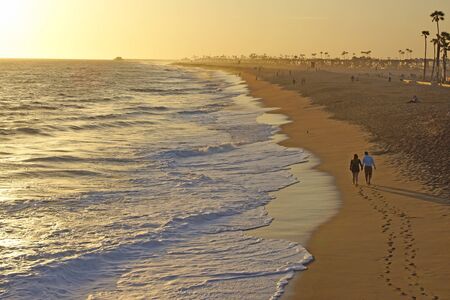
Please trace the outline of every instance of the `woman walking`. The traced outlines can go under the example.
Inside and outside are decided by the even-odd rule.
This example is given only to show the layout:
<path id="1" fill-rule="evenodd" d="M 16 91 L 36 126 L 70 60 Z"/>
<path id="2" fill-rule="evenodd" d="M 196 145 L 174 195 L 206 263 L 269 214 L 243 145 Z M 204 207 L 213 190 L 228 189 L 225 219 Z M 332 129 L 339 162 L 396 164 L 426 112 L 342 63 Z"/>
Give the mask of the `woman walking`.
<path id="1" fill-rule="evenodd" d="M 352 180 L 354 185 L 357 186 L 358 186 L 358 179 L 359 173 L 363 166 L 360 159 L 359 159 L 357 154 L 354 154 L 354 158 L 350 161 L 350 171 L 352 172 L 353 178 Z"/>

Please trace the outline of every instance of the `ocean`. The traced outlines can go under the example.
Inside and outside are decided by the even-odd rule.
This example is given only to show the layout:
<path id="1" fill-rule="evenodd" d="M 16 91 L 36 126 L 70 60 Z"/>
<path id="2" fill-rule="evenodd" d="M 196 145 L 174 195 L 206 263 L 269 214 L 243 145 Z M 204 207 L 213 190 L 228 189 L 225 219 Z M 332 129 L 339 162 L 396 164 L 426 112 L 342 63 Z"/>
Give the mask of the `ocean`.
<path id="1" fill-rule="evenodd" d="M 296 183 L 297 179 L 290 173 L 289 166 L 306 161 L 308 156 L 300 149 L 286 148 L 276 144 L 273 137 L 280 130 L 277 126 L 257 120 L 269 110 L 248 94 L 248 89 L 239 77 L 219 71 L 180 67 L 161 62 L 141 61 L 88 61 L 4 60 L 0 63 L 0 254 L 0 299 L 277 299 L 295 271 L 303 270 L 312 257 L 301 245 L 289 241 L 263 239 L 246 234 L 246 230 L 268 225 L 272 220 L 263 207 L 273 199 L 272 192 Z"/>

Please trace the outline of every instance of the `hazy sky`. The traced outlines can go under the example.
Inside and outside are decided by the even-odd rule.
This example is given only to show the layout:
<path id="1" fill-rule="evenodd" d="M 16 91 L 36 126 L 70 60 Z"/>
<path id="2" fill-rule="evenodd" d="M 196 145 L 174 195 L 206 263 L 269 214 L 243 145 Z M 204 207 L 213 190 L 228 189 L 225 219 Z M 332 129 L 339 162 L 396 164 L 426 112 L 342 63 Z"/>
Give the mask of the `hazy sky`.
<path id="1" fill-rule="evenodd" d="M 336 56 L 344 50 L 358 53 L 362 50 L 372 50 L 375 56 L 397 56 L 398 49 L 413 48 L 415 57 L 423 54 L 423 40 L 419 33 L 423 30 L 430 30 L 434 34 L 436 27 L 429 17 L 431 12 L 437 9 L 448 13 L 448 20 L 443 21 L 440 29 L 450 31 L 450 0 L 0 0 L 0 57 L 73 58 L 112 58 L 119 55 L 128 58 L 180 58 L 194 55 L 249 54 L 253 52 L 272 55 L 309 53 L 327 51 Z"/>

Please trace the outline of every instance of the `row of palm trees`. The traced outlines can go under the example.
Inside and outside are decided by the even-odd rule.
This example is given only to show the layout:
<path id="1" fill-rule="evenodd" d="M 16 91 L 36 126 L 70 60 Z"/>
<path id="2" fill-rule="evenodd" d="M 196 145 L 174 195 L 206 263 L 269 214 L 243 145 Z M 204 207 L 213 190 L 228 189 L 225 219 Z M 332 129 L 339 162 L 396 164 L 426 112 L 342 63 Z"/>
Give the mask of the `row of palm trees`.
<path id="1" fill-rule="evenodd" d="M 407 59 L 412 60 L 412 56 L 413 50 L 408 48 L 404 49 L 406 50 L 399 49 L 401 50 L 398 50 L 399 55 L 399 59 L 401 60 L 403 59 Z M 409 54 L 409 58 L 408 56 Z"/>
<path id="2" fill-rule="evenodd" d="M 321 51 L 320 54 L 320 59 L 329 59 L 331 58 L 329 53 Z M 348 51 L 344 51 L 340 54 L 343 59 L 347 59 L 348 57 L 349 52 Z M 361 53 L 364 57 L 365 54 L 369 58 L 372 52 L 373 51 L 369 50 L 367 51 L 361 51 Z M 317 54 L 318 53 L 311 53 L 312 58 L 316 58 Z M 356 58 L 356 53 L 353 53 L 353 54 L 352 58 Z M 302 54 L 301 57 L 305 57 L 306 56 Z"/>
<path id="3" fill-rule="evenodd" d="M 433 62 L 431 76 L 431 81 L 440 82 L 447 82 L 447 65 L 448 51 L 450 51 L 450 34 L 447 32 L 440 32 L 439 22 L 443 21 L 445 16 L 444 12 L 440 11 L 435 11 L 429 16 L 432 18 L 432 22 L 436 23 L 437 31 L 436 38 L 432 38 L 430 42 L 433 44 Z M 428 38 L 430 35 L 430 31 L 422 31 L 421 33 L 424 38 L 425 42 L 425 50 L 424 65 L 423 78 L 425 81 L 427 72 L 427 52 Z M 441 67 L 441 57 L 442 59 L 442 70 Z"/>

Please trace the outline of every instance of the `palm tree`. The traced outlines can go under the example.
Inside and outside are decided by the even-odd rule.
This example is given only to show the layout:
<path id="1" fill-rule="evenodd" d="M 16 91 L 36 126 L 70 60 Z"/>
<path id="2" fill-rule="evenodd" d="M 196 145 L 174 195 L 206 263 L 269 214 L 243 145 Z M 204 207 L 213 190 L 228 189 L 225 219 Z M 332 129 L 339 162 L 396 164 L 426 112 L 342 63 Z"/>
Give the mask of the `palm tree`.
<path id="1" fill-rule="evenodd" d="M 440 34 L 439 21 L 443 21 L 444 19 L 445 14 L 441 11 L 435 11 L 429 16 L 432 18 L 432 22 L 436 22 L 437 26 L 437 33 L 438 41 L 439 41 L 440 38 Z M 440 43 L 438 42 L 437 44 L 436 63 L 436 77 L 437 81 L 439 81 L 440 71 L 439 73 L 440 57 Z"/>
<path id="2" fill-rule="evenodd" d="M 349 53 L 347 51 L 343 51 L 341 54 L 345 60 L 347 54 Z"/>
<path id="3" fill-rule="evenodd" d="M 399 59 L 402 60 L 402 58 L 403 50 L 398 50 L 399 55 Z"/>
<path id="4" fill-rule="evenodd" d="M 443 55 L 442 57 L 443 63 L 443 82 L 446 82 L 447 80 L 447 62 L 448 52 L 450 49 L 450 34 L 447 32 L 442 32 L 441 37 L 441 43 Z"/>
<path id="5" fill-rule="evenodd" d="M 370 58 L 370 55 L 372 51 L 368 50 L 369 51 L 361 51 L 361 54 L 363 54 L 367 55 L 367 58 Z"/>
<path id="6" fill-rule="evenodd" d="M 406 48 L 405 50 L 409 55 L 409 59 L 411 60 L 412 59 L 412 55 L 413 51 L 412 49 Z"/>
<path id="7" fill-rule="evenodd" d="M 424 67 L 423 80 L 425 80 L 426 76 L 427 60 L 427 39 L 430 34 L 430 32 L 428 31 L 422 31 L 422 36 L 424 36 L 425 42 L 425 48 L 424 63 Z"/>
<path id="8" fill-rule="evenodd" d="M 433 63 L 432 67 L 431 80 L 433 80 L 435 68 L 436 62 L 436 46 L 438 42 L 438 39 L 434 38 L 429 42 L 433 43 Z"/>

